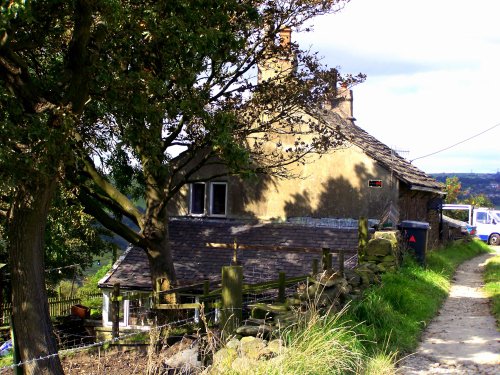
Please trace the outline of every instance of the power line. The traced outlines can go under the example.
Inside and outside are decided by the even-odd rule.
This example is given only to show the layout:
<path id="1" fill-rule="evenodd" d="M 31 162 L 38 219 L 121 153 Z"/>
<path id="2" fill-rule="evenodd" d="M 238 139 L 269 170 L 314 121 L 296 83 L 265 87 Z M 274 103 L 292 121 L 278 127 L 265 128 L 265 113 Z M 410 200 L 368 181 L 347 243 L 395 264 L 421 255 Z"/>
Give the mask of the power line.
<path id="1" fill-rule="evenodd" d="M 500 123 L 497 124 L 481 132 L 461 141 L 452 145 L 434 152 L 414 159 L 410 160 L 411 163 L 416 160 L 428 157 L 439 153 L 450 149 L 456 146 L 466 142 L 483 134 L 499 126 L 500 126 Z"/>

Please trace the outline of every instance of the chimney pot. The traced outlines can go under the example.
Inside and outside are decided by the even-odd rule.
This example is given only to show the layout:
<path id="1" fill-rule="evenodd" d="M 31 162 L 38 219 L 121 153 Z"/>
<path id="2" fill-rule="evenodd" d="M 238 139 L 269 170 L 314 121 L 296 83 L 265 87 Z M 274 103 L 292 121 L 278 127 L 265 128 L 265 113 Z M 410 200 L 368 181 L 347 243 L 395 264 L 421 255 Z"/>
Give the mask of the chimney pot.
<path id="1" fill-rule="evenodd" d="M 291 43 L 291 35 L 292 31 L 290 27 L 284 26 L 286 27 L 281 28 L 280 33 L 279 31 L 280 41 L 280 45 L 283 47 L 289 47 Z"/>

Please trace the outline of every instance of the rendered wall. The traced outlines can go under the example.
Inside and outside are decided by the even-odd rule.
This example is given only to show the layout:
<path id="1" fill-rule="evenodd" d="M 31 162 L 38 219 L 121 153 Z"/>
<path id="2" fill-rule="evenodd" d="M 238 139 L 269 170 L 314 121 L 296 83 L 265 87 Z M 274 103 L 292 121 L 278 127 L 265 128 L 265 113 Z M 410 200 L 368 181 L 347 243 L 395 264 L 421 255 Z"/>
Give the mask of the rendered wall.
<path id="1" fill-rule="evenodd" d="M 296 165 L 289 171 L 299 177 L 290 179 L 281 179 L 266 177 L 244 180 L 234 177 L 228 178 L 228 218 L 254 218 L 264 220 L 282 220 L 293 217 L 320 217 L 357 218 L 361 216 L 378 219 L 389 202 L 398 203 L 398 180 L 389 172 L 364 154 L 357 146 L 351 145 L 314 159 L 303 165 Z M 171 214 L 185 216 L 188 212 L 188 190 L 185 189 L 171 207 Z M 367 186 L 370 179 L 382 180 L 382 188 L 374 188 Z"/>

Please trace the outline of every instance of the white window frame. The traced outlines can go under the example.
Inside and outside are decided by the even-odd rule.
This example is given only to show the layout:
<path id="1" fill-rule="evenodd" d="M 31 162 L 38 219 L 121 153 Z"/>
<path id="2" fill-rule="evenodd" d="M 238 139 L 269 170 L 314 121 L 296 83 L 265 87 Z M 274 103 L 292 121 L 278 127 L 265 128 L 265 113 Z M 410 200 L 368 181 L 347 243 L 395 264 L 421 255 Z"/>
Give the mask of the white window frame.
<path id="1" fill-rule="evenodd" d="M 103 291 L 103 310 L 102 314 L 103 320 L 103 326 L 112 326 L 112 322 L 108 319 L 110 308 L 111 310 L 110 303 L 110 294 L 112 293 L 112 290 Z M 120 327 L 128 327 L 129 313 L 129 302 L 127 299 L 123 299 L 123 309 L 124 313 L 123 317 L 123 321 L 118 322 Z"/>
<path id="2" fill-rule="evenodd" d="M 190 183 L 189 186 L 189 215 L 198 217 L 205 216 L 207 211 L 206 203 L 207 188 L 207 184 L 204 182 L 196 182 L 194 183 Z M 204 198 L 203 212 L 201 213 L 194 213 L 192 212 L 193 204 L 193 195 L 194 191 L 193 187 L 195 184 L 204 185 L 204 189 L 203 200 Z"/>
<path id="3" fill-rule="evenodd" d="M 225 181 L 218 181 L 216 182 L 211 182 L 210 184 L 210 188 L 209 197 L 210 195 L 209 204 L 209 210 L 210 216 L 217 217 L 226 217 L 227 215 L 228 190 L 228 183 Z M 213 186 L 216 185 L 223 185 L 225 188 L 225 195 L 224 200 L 225 198 L 224 207 L 224 214 L 214 214 L 213 211 L 214 195 L 214 191 Z"/>

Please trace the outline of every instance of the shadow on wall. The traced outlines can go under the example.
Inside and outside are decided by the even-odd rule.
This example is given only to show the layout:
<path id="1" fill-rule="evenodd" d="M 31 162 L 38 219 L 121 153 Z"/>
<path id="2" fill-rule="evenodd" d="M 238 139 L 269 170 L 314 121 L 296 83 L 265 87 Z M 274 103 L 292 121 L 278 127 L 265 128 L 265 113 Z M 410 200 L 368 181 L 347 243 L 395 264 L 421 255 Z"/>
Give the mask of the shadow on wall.
<path id="1" fill-rule="evenodd" d="M 385 208 L 391 200 L 397 197 L 393 188 L 390 183 L 384 183 L 383 188 L 372 188 L 368 187 L 368 180 L 373 179 L 380 179 L 380 177 L 368 172 L 364 164 L 357 164 L 354 166 L 355 176 L 355 180 L 350 180 L 343 176 L 328 179 L 322 186 L 318 186 L 319 192 L 309 190 L 305 190 L 301 193 L 297 193 L 292 195 L 290 200 L 284 201 L 284 209 L 287 217 L 295 217 L 308 216 L 318 218 L 324 217 L 347 218 L 357 218 L 361 216 L 376 219 L 381 218 Z"/>
<path id="2" fill-rule="evenodd" d="M 261 174 L 245 177 L 232 177 L 233 181 L 233 188 L 230 194 L 234 194 L 231 200 L 235 206 L 230 208 L 230 211 L 238 215 L 247 219 L 257 219 L 260 213 L 246 209 L 248 207 L 253 204 L 256 204 L 264 210 L 266 209 L 266 195 L 269 190 L 277 190 L 277 178 L 269 175 Z"/>

